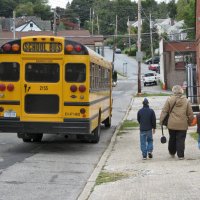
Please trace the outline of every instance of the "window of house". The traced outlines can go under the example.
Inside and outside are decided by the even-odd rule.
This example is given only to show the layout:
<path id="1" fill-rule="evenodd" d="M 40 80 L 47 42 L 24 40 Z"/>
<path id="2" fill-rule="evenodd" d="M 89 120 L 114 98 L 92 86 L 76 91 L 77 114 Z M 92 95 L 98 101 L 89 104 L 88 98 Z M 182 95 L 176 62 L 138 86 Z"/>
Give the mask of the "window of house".
<path id="1" fill-rule="evenodd" d="M 196 56 L 195 52 L 175 52 L 175 69 L 178 70 L 185 70 L 186 65 L 189 64 L 196 64 Z"/>

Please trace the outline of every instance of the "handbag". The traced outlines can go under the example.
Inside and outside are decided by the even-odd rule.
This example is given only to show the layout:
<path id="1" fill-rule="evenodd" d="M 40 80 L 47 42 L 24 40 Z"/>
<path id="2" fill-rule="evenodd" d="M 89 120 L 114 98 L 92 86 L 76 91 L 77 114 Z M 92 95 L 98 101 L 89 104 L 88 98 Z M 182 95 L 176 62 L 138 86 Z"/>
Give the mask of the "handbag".
<path id="1" fill-rule="evenodd" d="M 162 125 L 167 126 L 168 124 L 168 122 L 170 114 L 172 111 L 176 103 L 176 100 L 175 102 L 169 113 L 167 113 L 167 114 L 163 120 Z"/>
<path id="2" fill-rule="evenodd" d="M 166 137 L 164 135 L 163 129 L 163 125 L 161 125 L 162 132 L 162 136 L 161 136 L 160 140 L 162 144 L 166 143 L 167 141 Z"/>

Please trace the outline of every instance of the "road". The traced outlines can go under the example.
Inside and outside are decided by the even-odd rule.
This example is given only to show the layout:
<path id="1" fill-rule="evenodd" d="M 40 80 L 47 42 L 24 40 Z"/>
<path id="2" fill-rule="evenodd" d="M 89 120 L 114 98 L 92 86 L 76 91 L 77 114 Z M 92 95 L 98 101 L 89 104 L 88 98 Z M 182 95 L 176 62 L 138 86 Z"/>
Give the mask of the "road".
<path id="1" fill-rule="evenodd" d="M 131 99 L 137 88 L 134 73 L 137 68 L 133 59 L 121 54 L 116 56 L 116 57 L 120 56 L 116 64 L 116 68 L 121 66 L 122 59 L 125 59 L 128 64 L 128 73 L 132 74 L 127 80 L 118 80 L 118 85 L 113 90 L 113 109 L 112 126 L 109 130 L 102 126 L 102 130 L 100 142 L 97 144 L 92 144 L 82 143 L 72 137 L 67 139 L 62 135 L 45 135 L 43 139 L 42 143 L 24 143 L 17 138 L 16 134 L 12 133 L 8 134 L 2 133 L 0 135 L 0 200 L 33 200 L 37 199 L 44 200 L 61 200 L 65 199 L 70 200 L 75 200 L 81 192 L 103 153 L 107 147 L 114 131 L 116 127 L 121 121 L 124 116 Z M 111 51 L 106 54 L 112 56 Z"/>

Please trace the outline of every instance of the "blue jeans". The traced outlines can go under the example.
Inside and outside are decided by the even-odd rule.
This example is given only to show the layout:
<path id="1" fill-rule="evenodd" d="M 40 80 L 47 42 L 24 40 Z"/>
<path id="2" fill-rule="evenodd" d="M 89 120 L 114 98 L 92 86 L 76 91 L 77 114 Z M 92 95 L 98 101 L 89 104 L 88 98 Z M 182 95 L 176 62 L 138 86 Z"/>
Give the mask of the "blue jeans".
<path id="1" fill-rule="evenodd" d="M 200 135 L 199 133 L 198 140 L 198 146 L 200 150 Z"/>
<path id="2" fill-rule="evenodd" d="M 147 153 L 150 152 L 154 151 L 153 150 L 153 141 L 152 130 L 147 130 L 149 131 L 140 131 L 140 145 L 143 157 L 147 157 Z"/>

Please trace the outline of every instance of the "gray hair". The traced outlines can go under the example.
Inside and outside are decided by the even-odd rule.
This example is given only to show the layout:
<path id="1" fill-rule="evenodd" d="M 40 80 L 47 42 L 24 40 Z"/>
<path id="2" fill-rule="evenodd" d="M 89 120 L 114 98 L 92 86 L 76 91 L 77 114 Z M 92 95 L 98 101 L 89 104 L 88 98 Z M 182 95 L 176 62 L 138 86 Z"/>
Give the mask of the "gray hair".
<path id="1" fill-rule="evenodd" d="M 181 86 L 179 85 L 175 85 L 174 87 L 173 85 L 172 91 L 175 95 L 178 94 L 183 94 L 184 92 Z"/>

